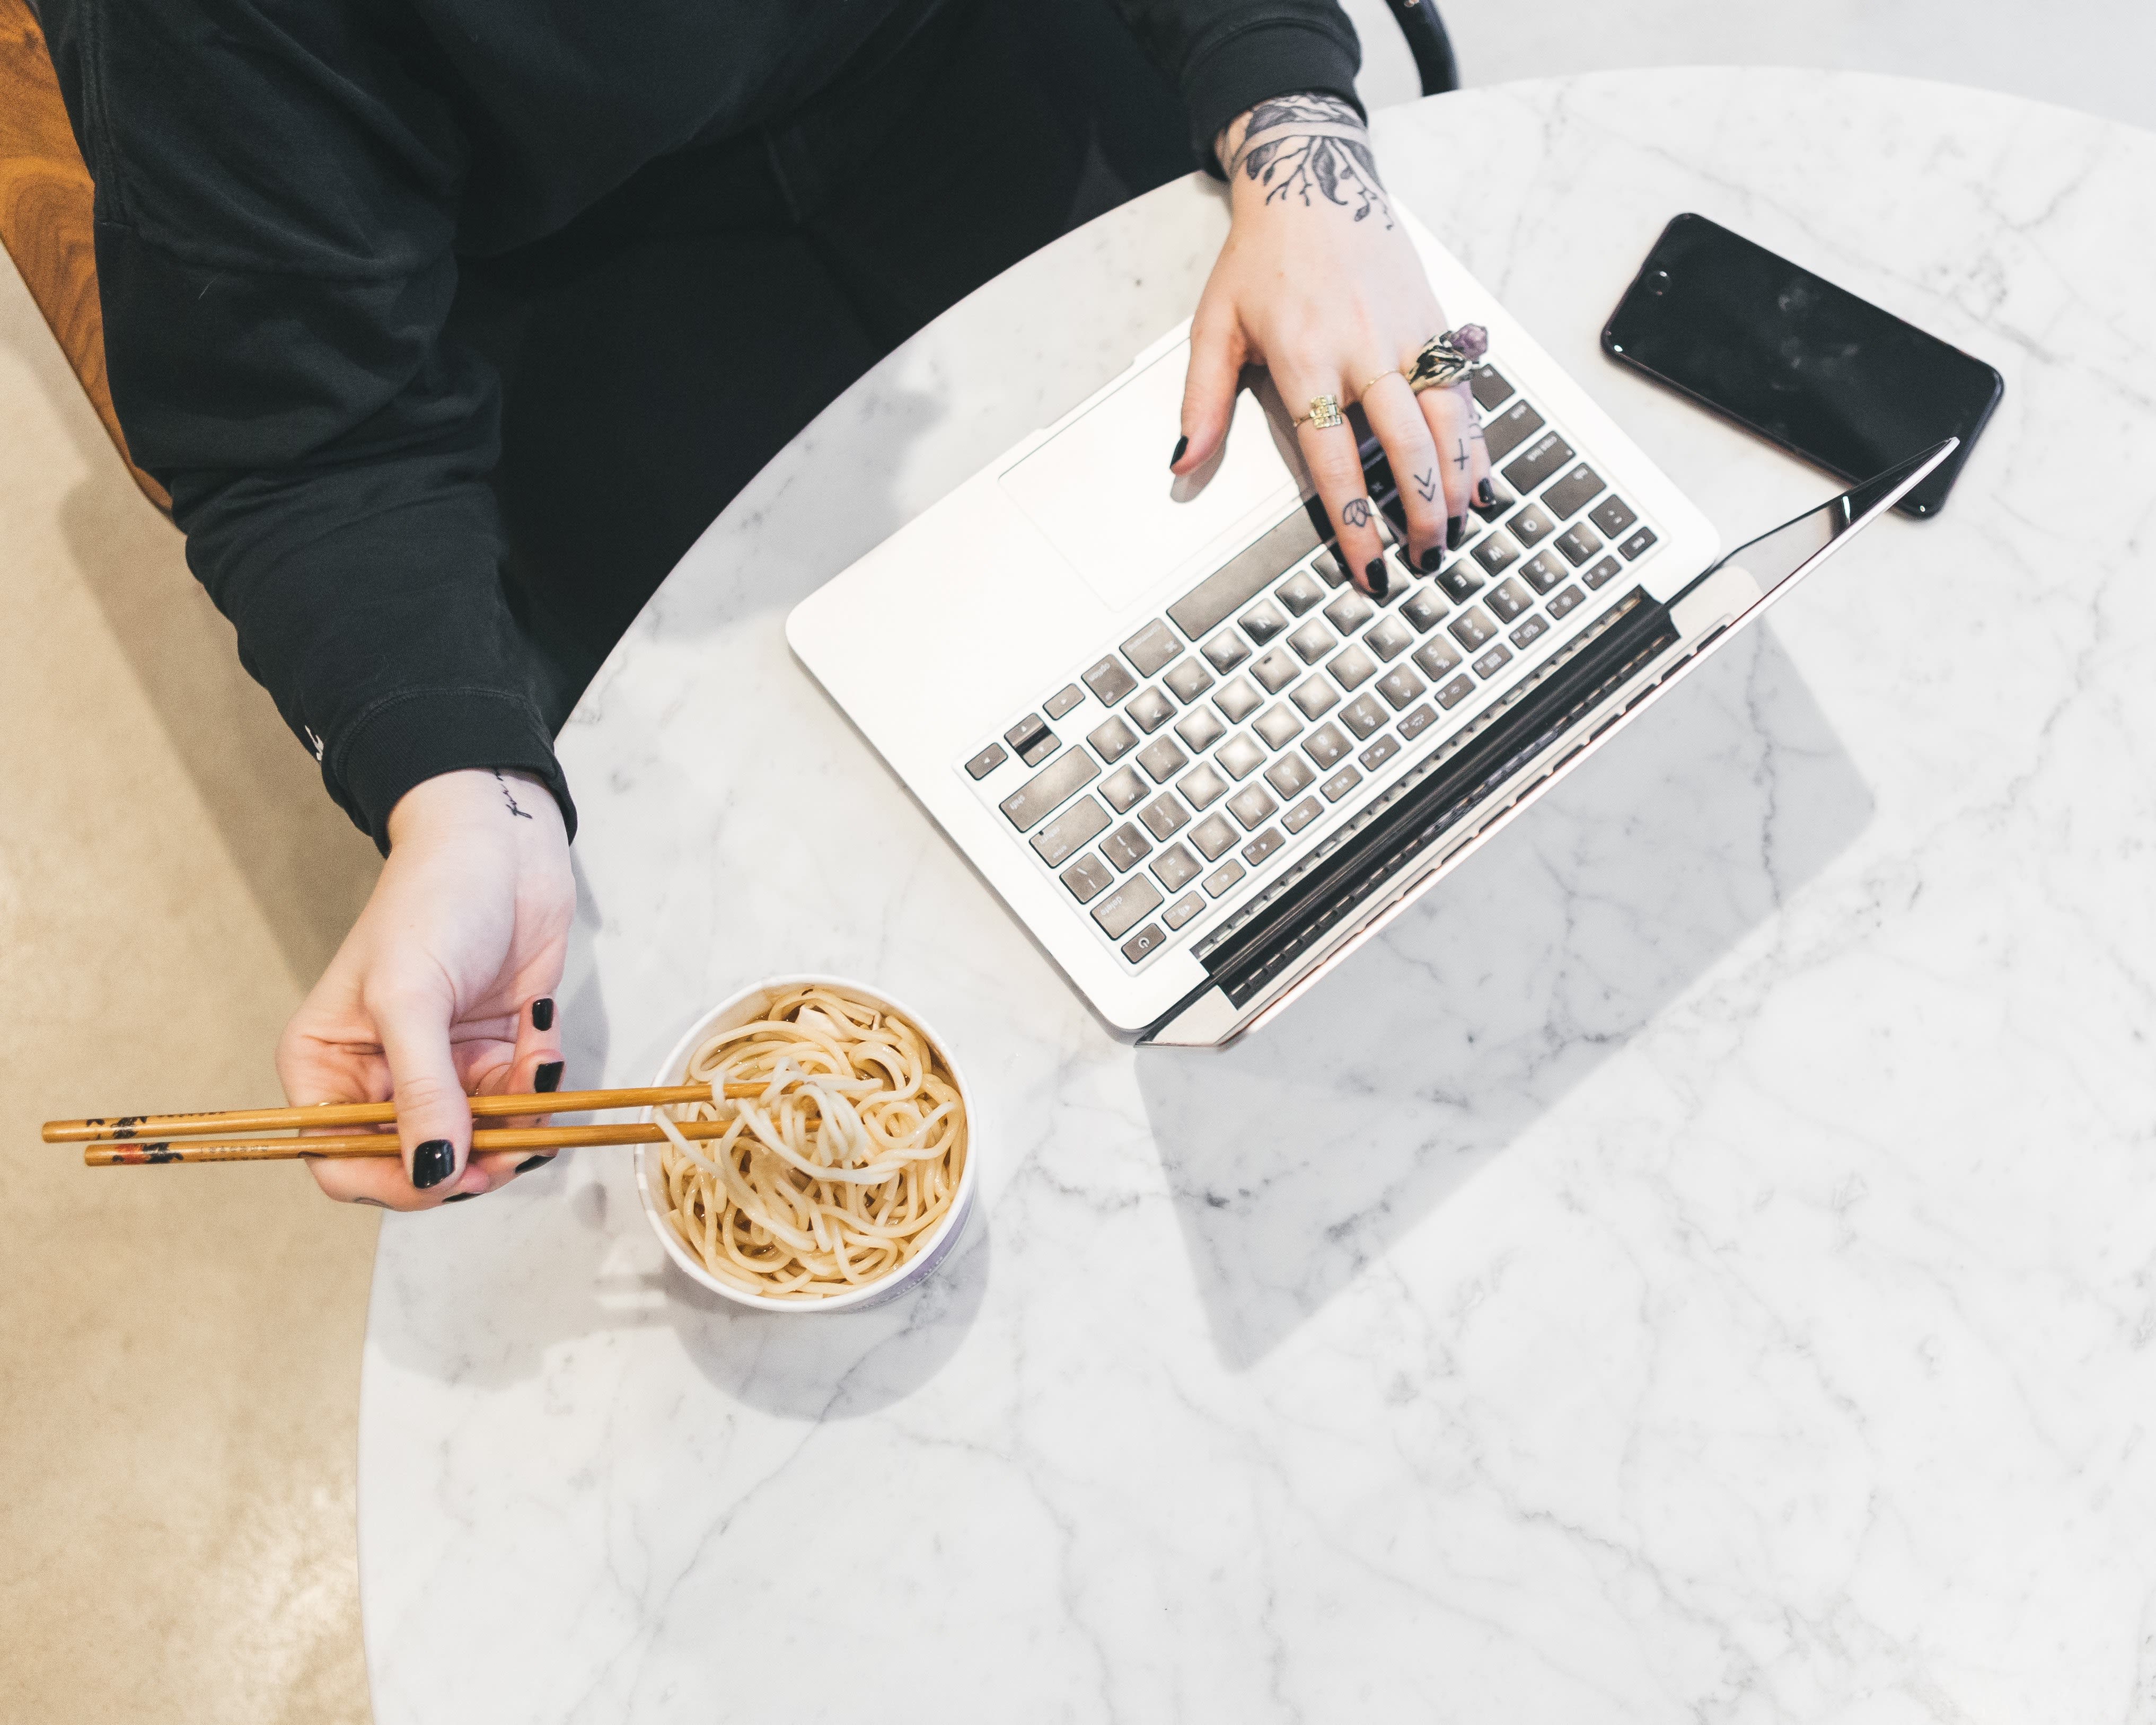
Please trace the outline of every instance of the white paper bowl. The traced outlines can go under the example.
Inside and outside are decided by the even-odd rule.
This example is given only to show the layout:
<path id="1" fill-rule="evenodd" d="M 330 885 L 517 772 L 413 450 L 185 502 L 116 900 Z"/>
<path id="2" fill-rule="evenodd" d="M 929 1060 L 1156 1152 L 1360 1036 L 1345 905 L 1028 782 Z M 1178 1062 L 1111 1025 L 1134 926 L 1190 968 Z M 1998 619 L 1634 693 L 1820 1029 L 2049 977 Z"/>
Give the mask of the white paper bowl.
<path id="1" fill-rule="evenodd" d="M 767 979 L 729 997 L 687 1028 L 653 1081 L 657 1086 L 681 1083 L 690 1054 L 706 1036 L 763 1016 L 774 996 L 788 988 L 815 984 L 896 1013 L 914 1026 L 939 1057 L 959 1093 L 967 1116 L 967 1148 L 958 1189 L 951 1208 L 914 1257 L 896 1272 L 859 1289 L 814 1300 L 783 1300 L 748 1294 L 712 1276 L 668 1222 L 660 1194 L 665 1189 L 659 1142 L 639 1146 L 636 1163 L 638 1193 L 650 1226 L 675 1266 L 698 1284 L 746 1308 L 798 1316 L 857 1309 L 894 1298 L 932 1276 L 957 1241 L 971 1209 L 979 1158 L 974 1097 L 946 1040 L 914 1010 L 875 988 L 850 979 L 822 975 L 798 975 Z"/>

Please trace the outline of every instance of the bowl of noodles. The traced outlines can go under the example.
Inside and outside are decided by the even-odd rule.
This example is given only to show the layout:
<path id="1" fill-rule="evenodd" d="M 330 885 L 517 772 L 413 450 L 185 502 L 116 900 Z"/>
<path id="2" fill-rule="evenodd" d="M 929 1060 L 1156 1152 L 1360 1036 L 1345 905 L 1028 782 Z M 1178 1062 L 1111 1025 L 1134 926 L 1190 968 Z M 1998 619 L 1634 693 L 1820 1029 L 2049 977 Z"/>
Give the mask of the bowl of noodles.
<path id="1" fill-rule="evenodd" d="M 689 1029 L 660 1071 L 657 1085 L 711 1084 L 712 1097 L 649 1111 L 667 1137 L 639 1148 L 636 1174 L 644 1209 L 670 1258 L 695 1281 L 726 1297 L 758 1310 L 802 1312 L 855 1308 L 889 1299 L 925 1280 L 952 1250 L 963 1227 L 975 1183 L 971 1097 L 945 1045 L 912 1013 L 863 983 L 803 975 L 766 981 L 721 1002 Z"/>

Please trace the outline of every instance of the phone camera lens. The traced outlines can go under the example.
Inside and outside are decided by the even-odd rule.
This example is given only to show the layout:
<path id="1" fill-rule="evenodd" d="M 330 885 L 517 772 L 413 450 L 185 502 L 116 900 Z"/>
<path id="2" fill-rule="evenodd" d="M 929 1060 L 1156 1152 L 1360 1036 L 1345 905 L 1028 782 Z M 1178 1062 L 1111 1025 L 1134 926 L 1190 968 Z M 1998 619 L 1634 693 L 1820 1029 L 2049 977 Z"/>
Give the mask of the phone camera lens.
<path id="1" fill-rule="evenodd" d="M 1657 270 L 1650 273 L 1645 284 L 1646 292 L 1657 296 L 1663 295 L 1668 290 L 1671 277 L 1666 270 Z"/>

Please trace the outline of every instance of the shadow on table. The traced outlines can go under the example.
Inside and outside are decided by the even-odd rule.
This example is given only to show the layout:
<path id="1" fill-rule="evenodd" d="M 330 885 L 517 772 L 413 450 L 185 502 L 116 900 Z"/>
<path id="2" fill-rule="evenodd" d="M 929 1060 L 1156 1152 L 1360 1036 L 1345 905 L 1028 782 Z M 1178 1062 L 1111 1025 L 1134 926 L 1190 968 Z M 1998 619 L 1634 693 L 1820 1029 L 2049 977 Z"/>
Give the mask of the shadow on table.
<path id="1" fill-rule="evenodd" d="M 1855 839 L 1873 810 L 1868 790 L 1775 636 L 1763 626 L 1730 646 L 1430 896 L 1265 1029 L 1219 1055 L 1142 1050 L 1137 1076 L 1219 1352 L 1233 1370 L 1257 1362 L 1628 1040 Z"/>

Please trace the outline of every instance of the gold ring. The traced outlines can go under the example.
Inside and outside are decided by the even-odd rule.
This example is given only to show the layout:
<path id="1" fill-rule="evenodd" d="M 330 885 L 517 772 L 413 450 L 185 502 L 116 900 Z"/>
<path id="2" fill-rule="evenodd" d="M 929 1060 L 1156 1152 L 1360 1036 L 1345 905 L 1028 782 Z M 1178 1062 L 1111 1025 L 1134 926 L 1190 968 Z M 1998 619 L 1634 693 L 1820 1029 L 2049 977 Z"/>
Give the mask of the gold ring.
<path id="1" fill-rule="evenodd" d="M 1489 344 L 1486 328 L 1471 323 L 1432 336 L 1418 352 L 1407 377 L 1411 388 L 1418 393 L 1430 388 L 1449 388 L 1462 381 L 1486 357 Z"/>
<path id="2" fill-rule="evenodd" d="M 1394 367 L 1381 372 L 1365 380 L 1358 392 L 1358 400 L 1365 397 L 1374 384 L 1386 377 L 1401 375 L 1398 368 Z"/>
<path id="3" fill-rule="evenodd" d="M 1337 397 L 1322 393 L 1310 399 L 1308 413 L 1294 421 L 1294 425 L 1298 428 L 1306 421 L 1315 429 L 1334 429 L 1344 424 L 1344 416 Z"/>

